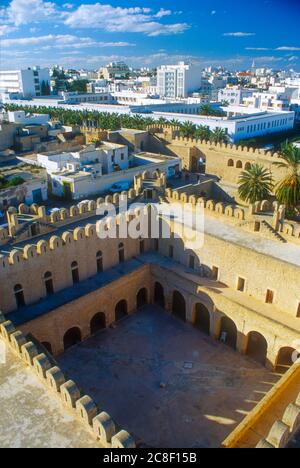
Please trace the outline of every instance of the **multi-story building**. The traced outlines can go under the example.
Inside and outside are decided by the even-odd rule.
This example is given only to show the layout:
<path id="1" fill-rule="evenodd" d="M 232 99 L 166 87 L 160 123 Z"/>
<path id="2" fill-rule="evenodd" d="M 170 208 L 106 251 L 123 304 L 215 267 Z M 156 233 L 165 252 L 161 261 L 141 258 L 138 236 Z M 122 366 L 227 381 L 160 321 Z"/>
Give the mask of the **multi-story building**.
<path id="1" fill-rule="evenodd" d="M 113 79 L 122 79 L 127 77 L 130 72 L 128 65 L 123 62 L 111 62 L 105 67 L 101 68 L 98 72 L 98 79 L 112 80 Z"/>
<path id="2" fill-rule="evenodd" d="M 173 99 L 182 98 L 186 98 L 190 94 L 199 90 L 201 86 L 201 68 L 194 65 L 188 65 L 183 62 L 179 62 L 178 65 L 169 65 L 158 67 L 157 76 L 157 81 L 158 93 L 161 97 Z"/>
<path id="3" fill-rule="evenodd" d="M 42 69 L 38 67 L 23 70 L 5 71 L 0 71 L 0 90 L 5 93 L 16 93 L 25 98 L 30 98 L 50 94 L 50 77 L 48 69 Z"/>
<path id="4" fill-rule="evenodd" d="M 220 90 L 219 91 L 218 96 L 218 100 L 224 103 L 226 102 L 230 105 L 238 105 L 242 104 L 245 99 L 249 97 L 252 97 L 254 91 L 250 89 L 242 88 L 238 86 L 229 86 L 225 88 Z"/>

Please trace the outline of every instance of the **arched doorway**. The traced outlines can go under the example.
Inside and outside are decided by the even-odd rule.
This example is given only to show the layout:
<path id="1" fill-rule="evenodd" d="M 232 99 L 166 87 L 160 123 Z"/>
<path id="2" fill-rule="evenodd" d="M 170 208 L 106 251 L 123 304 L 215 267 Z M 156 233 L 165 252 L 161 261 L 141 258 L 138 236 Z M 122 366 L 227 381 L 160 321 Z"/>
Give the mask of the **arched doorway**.
<path id="1" fill-rule="evenodd" d="M 50 343 L 48 342 L 41 342 L 41 345 L 45 348 L 48 353 L 53 354 L 52 349 L 52 347 Z"/>
<path id="2" fill-rule="evenodd" d="M 185 300 L 181 293 L 177 291 L 173 291 L 172 311 L 173 315 L 180 319 L 184 321 L 186 321 L 186 305 Z"/>
<path id="3" fill-rule="evenodd" d="M 106 328 L 106 318 L 104 313 L 103 312 L 99 312 L 101 313 L 98 313 L 91 319 L 90 324 L 90 329 L 91 335 L 95 334 L 97 332 L 102 329 Z"/>
<path id="4" fill-rule="evenodd" d="M 248 342 L 246 354 L 253 359 L 263 365 L 267 364 L 266 363 L 268 344 L 264 336 L 257 332 L 253 331 L 248 334 Z"/>
<path id="5" fill-rule="evenodd" d="M 143 288 L 138 292 L 137 297 L 137 309 L 139 309 L 147 305 L 148 301 L 148 297 L 147 290 L 146 288 Z"/>
<path id="6" fill-rule="evenodd" d="M 207 308 L 202 304 L 198 303 L 195 307 L 194 315 L 193 320 L 193 325 L 197 328 L 202 332 L 208 335 L 210 335 L 210 314 Z"/>
<path id="7" fill-rule="evenodd" d="M 297 353 L 295 349 L 290 347 L 284 347 L 282 348 L 281 348 L 278 354 L 276 370 L 281 373 L 285 373 L 294 363 L 295 362 L 295 358 L 296 356 L 296 360 L 300 358 L 300 354 L 297 355 Z"/>
<path id="8" fill-rule="evenodd" d="M 165 307 L 165 302 L 164 289 L 162 285 L 158 282 L 156 282 L 154 288 L 154 300 L 155 304 L 156 304 L 163 308 Z"/>
<path id="9" fill-rule="evenodd" d="M 227 317 L 222 317 L 221 322 L 221 326 L 220 335 L 219 337 L 220 341 L 234 349 L 236 349 L 237 339 L 237 328 L 235 324 L 232 320 Z"/>
<path id="10" fill-rule="evenodd" d="M 81 342 L 81 332 L 79 328 L 77 327 L 73 327 L 66 332 L 63 339 L 64 344 L 64 348 L 65 350 Z"/>
<path id="11" fill-rule="evenodd" d="M 122 300 L 120 301 L 119 301 L 115 308 L 115 321 L 119 321 L 120 320 L 128 315 L 127 301 L 126 300 Z"/>

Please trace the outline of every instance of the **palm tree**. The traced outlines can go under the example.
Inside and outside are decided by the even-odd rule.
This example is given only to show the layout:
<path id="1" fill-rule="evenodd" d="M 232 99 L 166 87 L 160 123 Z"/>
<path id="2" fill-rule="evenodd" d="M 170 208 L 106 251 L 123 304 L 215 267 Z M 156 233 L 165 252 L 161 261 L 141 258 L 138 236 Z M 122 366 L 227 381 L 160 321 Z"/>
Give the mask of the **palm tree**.
<path id="1" fill-rule="evenodd" d="M 199 114 L 202 115 L 208 116 L 212 115 L 213 111 L 213 110 L 212 106 L 208 104 L 205 104 L 200 107 L 200 109 Z"/>
<path id="2" fill-rule="evenodd" d="M 211 132 L 211 141 L 215 143 L 228 143 L 228 136 L 225 130 L 218 127 Z"/>
<path id="3" fill-rule="evenodd" d="M 200 125 L 202 126 L 198 126 L 195 132 L 195 138 L 202 140 L 210 140 L 211 136 L 211 132 L 208 126 L 206 126 Z"/>
<path id="4" fill-rule="evenodd" d="M 239 178 L 239 187 L 238 191 L 240 198 L 244 201 L 249 203 L 253 203 L 267 199 L 271 196 L 273 188 L 273 181 L 271 172 L 269 170 L 258 164 L 253 164 L 251 168 L 242 172 Z"/>
<path id="5" fill-rule="evenodd" d="M 187 121 L 181 125 L 181 134 L 182 136 L 187 138 L 194 137 L 197 128 L 195 124 L 193 122 Z"/>
<path id="6" fill-rule="evenodd" d="M 294 212 L 300 204 L 300 148 L 298 148 L 292 143 L 286 142 L 282 147 L 280 156 L 282 161 L 273 163 L 278 167 L 286 169 L 287 175 L 277 184 L 275 194 L 278 201 L 286 205 L 287 211 Z"/>

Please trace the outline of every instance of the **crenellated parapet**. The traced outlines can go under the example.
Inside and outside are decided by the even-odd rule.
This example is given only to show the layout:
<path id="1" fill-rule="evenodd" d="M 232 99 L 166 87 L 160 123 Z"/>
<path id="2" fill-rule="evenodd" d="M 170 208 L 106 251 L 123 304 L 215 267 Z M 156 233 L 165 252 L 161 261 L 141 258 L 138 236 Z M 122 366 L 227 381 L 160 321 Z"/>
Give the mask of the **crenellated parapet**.
<path id="1" fill-rule="evenodd" d="M 60 368 L 52 363 L 50 358 L 40 350 L 38 346 L 28 339 L 20 330 L 16 330 L 12 322 L 6 319 L 0 311 L 0 337 L 10 349 L 15 356 L 27 367 L 32 371 L 44 386 L 48 393 L 49 398 L 54 398 L 59 401 L 64 409 L 75 417 L 99 444 L 99 448 L 135 448 L 136 444 L 134 438 L 126 431 L 118 426 L 108 413 L 98 407 L 98 404 L 88 395 L 82 394 L 76 383 L 72 380 L 68 380 Z"/>

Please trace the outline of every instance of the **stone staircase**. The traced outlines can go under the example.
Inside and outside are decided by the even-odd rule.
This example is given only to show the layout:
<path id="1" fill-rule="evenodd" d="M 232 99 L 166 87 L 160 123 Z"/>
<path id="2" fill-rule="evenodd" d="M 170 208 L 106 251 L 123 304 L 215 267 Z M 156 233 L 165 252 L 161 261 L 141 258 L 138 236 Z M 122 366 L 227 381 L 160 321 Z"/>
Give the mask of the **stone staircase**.
<path id="1" fill-rule="evenodd" d="M 287 241 L 271 226 L 267 221 L 263 220 L 261 223 L 264 228 L 275 237 L 275 239 L 282 243 L 286 243 Z"/>

